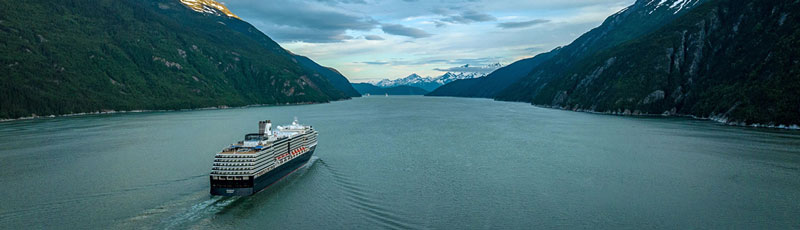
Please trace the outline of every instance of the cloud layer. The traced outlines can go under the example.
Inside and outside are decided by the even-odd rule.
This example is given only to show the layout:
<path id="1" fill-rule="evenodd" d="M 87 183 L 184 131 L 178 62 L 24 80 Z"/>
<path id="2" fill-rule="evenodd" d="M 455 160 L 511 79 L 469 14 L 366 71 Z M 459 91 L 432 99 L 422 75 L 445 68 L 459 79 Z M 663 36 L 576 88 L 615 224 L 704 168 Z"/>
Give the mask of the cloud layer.
<path id="1" fill-rule="evenodd" d="M 385 24 L 382 27 L 383 32 L 389 34 L 416 38 L 420 38 L 429 37 L 433 35 L 429 33 L 420 29 L 408 27 L 398 24 Z"/>
<path id="2" fill-rule="evenodd" d="M 535 19 L 533 20 L 524 21 L 518 22 L 506 22 L 500 23 L 499 22 L 498 27 L 506 29 L 519 28 L 523 28 L 532 26 L 545 23 L 550 22 L 550 20 L 540 19 Z"/>
<path id="3" fill-rule="evenodd" d="M 459 72 L 484 71 L 479 69 L 457 69 L 466 65 L 470 68 L 497 63 L 508 64 L 514 61 L 567 44 L 581 34 L 598 25 L 609 15 L 631 4 L 635 0 L 577 0 L 571 1 L 525 0 L 492 1 L 488 0 L 439 0 L 435 1 L 399 0 L 237 0 L 224 2 L 232 11 L 293 52 L 308 56 L 321 64 L 337 68 L 352 80 L 357 82 L 377 79 L 402 77 L 414 72 L 424 75 L 439 75 L 446 71 L 466 70 Z"/>

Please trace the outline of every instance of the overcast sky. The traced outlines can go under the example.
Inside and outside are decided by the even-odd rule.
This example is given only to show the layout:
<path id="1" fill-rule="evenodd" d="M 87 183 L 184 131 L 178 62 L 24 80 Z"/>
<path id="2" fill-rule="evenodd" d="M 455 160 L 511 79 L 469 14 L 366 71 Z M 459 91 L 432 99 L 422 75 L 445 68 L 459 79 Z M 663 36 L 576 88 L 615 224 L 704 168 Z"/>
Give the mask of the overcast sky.
<path id="1" fill-rule="evenodd" d="M 244 20 L 249 22 L 292 52 L 310 57 L 320 64 L 338 69 L 353 82 L 360 82 L 401 78 L 413 73 L 425 76 L 437 76 L 463 65 L 478 66 L 500 63 L 504 65 L 569 43 L 586 31 L 601 24 L 606 17 L 633 3 L 633 0 L 401 0 L 222 0 L 230 9 Z M 475 71 L 485 71 L 482 67 Z"/>

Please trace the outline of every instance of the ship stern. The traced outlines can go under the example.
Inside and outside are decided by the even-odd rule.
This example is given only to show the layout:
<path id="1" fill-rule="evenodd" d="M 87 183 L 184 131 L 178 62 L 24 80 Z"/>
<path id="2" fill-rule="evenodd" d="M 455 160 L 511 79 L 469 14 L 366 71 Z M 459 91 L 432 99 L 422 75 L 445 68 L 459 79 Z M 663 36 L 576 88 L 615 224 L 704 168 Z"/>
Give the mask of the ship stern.
<path id="1" fill-rule="evenodd" d="M 253 194 L 257 191 L 254 190 L 253 178 L 251 176 L 241 177 L 209 176 L 211 188 L 210 191 L 210 195 L 229 196 L 248 196 Z"/>

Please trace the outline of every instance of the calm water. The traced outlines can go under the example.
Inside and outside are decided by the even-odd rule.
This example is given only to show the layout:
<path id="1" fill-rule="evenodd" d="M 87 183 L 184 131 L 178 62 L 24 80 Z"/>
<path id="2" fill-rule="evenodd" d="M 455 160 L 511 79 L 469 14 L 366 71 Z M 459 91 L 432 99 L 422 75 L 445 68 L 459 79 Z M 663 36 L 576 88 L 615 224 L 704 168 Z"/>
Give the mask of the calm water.
<path id="1" fill-rule="evenodd" d="M 543 109 L 520 103 L 508 103 L 479 99 L 408 97 L 370 97 L 329 104 L 199 111 L 106 115 L 20 121 L 0 123 L 0 229 L 30 228 L 215 229 L 350 229 L 355 228 L 432 229 L 629 228 L 800 228 L 800 132 L 728 127 L 711 122 L 683 119 L 618 117 Z M 311 162 L 275 186 L 249 198 L 209 197 L 207 174 L 216 151 L 257 129 L 257 120 L 270 119 L 280 124 L 289 123 L 294 116 L 320 130 L 318 150 Z"/>

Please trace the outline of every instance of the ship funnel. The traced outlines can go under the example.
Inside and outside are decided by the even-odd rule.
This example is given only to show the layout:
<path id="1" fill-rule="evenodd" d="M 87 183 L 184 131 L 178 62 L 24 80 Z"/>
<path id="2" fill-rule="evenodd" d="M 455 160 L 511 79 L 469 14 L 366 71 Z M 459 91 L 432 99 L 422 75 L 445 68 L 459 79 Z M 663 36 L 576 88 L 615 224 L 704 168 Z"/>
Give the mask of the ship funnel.
<path id="1" fill-rule="evenodd" d="M 259 134 L 262 135 L 272 135 L 271 131 L 271 127 L 272 125 L 270 120 L 265 120 L 267 121 L 259 121 Z"/>
<path id="2" fill-rule="evenodd" d="M 265 121 L 259 121 L 259 130 L 258 134 L 263 135 L 265 134 L 266 126 L 267 126 L 267 122 Z"/>
<path id="3" fill-rule="evenodd" d="M 266 135 L 271 136 L 272 134 L 271 129 L 272 125 L 271 120 L 266 120 Z"/>

